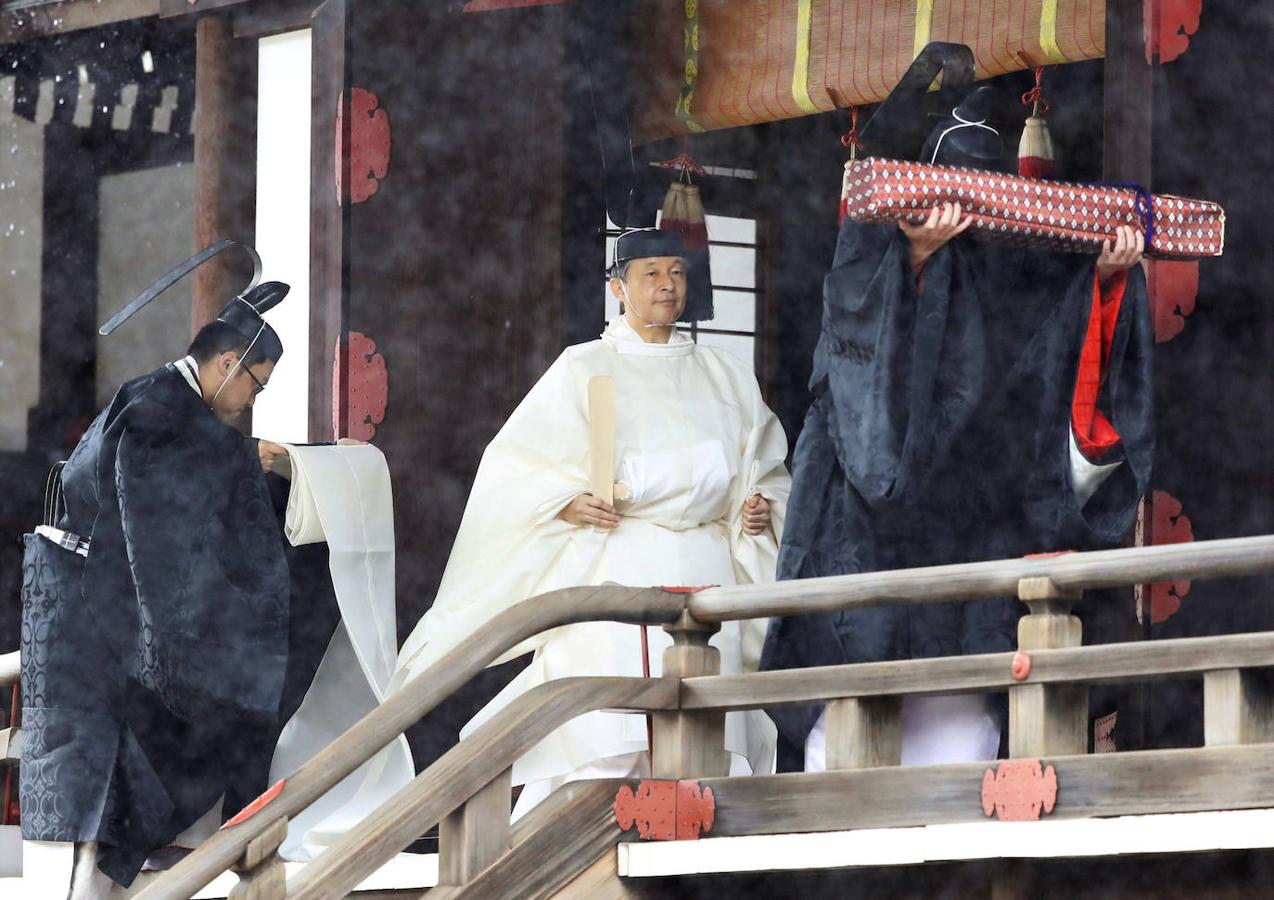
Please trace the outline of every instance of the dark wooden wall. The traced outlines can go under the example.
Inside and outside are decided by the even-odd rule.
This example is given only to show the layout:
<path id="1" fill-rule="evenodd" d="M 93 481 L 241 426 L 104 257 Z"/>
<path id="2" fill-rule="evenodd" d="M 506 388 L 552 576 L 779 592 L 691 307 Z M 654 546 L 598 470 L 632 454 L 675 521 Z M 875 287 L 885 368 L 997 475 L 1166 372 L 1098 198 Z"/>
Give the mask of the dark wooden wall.
<path id="1" fill-rule="evenodd" d="M 344 42 L 333 40 L 316 19 L 314 72 L 329 80 L 321 52 L 344 53 L 347 85 L 374 93 L 389 117 L 392 145 L 388 170 L 374 195 L 341 211 L 339 240 L 342 244 L 348 327 L 373 339 L 388 365 L 388 406 L 373 440 L 388 457 L 395 488 L 399 633 L 404 638 L 428 608 L 439 584 L 481 454 L 509 414 L 560 351 L 563 271 L 563 63 L 566 9 L 550 7 L 467 16 L 451 3 L 404 4 L 390 0 L 361 0 L 344 8 Z M 422 761 L 440 753 L 504 674 L 497 672 L 426 722 Z M 330 172 L 318 140 L 335 141 L 315 133 L 316 180 Z"/>
<path id="2" fill-rule="evenodd" d="M 1265 89 L 1268 48 L 1274 40 L 1274 9 L 1232 0 L 1205 1 L 1200 27 L 1183 56 L 1159 68 L 1155 80 L 1153 162 L 1155 191 L 1205 197 L 1222 203 L 1228 217 L 1225 255 L 1201 264 L 1197 303 L 1179 335 L 1157 347 L 1156 374 L 1158 427 L 1154 487 L 1179 499 L 1196 541 L 1274 532 L 1274 308 L 1269 299 L 1274 276 L 1269 198 L 1274 188 L 1274 158 L 1265 150 L 1274 129 L 1270 115 L 1273 104 Z M 1193 583 L 1174 616 L 1151 627 L 1154 639 L 1274 628 L 1273 578 Z M 1200 744 L 1201 689 L 1197 682 L 1157 686 L 1148 695 L 1154 741 L 1163 744 Z"/>
<path id="3" fill-rule="evenodd" d="M 388 172 L 374 196 L 349 208 L 347 229 L 349 328 L 372 337 L 388 362 L 390 402 L 374 437 L 389 459 L 395 486 L 400 630 L 405 634 L 426 610 L 436 590 L 482 450 L 532 384 L 558 354 L 561 299 L 562 9 L 550 8 L 464 16 L 443 3 L 413 6 L 408 16 L 397 2 L 366 0 L 350 6 L 348 58 L 351 86 L 375 93 L 392 126 L 392 151 Z"/>

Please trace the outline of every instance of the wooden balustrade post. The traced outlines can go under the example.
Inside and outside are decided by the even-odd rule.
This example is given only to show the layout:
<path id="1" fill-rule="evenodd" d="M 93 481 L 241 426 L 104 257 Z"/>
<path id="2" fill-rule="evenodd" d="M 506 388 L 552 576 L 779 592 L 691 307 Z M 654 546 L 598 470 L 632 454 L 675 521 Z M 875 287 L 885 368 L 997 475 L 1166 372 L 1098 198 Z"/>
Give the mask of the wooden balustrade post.
<path id="1" fill-rule="evenodd" d="M 830 701 L 826 707 L 826 770 L 884 767 L 901 765 L 901 698 L 886 696 L 842 699 Z"/>
<path id="2" fill-rule="evenodd" d="M 1087 749 L 1088 700 L 1087 687 L 1083 685 L 1041 685 L 1028 683 L 1010 688 L 1009 747 L 1011 757 L 1084 754 Z M 1063 591 L 1048 577 L 1021 578 L 1018 585 L 1018 595 L 1031 611 L 1019 621 L 1018 638 L 1019 650 L 1029 653 L 1033 650 L 1081 646 L 1083 628 L 1078 618 L 1071 614 L 1072 604 L 1082 596 L 1080 591 Z"/>
<path id="3" fill-rule="evenodd" d="M 654 778 L 673 779 L 727 776 L 730 769 L 729 755 L 724 746 L 725 712 L 692 712 L 679 710 L 653 714 L 653 746 L 652 772 Z M 683 612 L 677 622 L 663 627 L 673 636 L 674 645 L 665 651 L 662 661 L 662 677 L 681 678 L 720 674 L 720 653 L 707 642 L 719 628 L 718 624 L 697 622 L 688 612 Z"/>
<path id="4" fill-rule="evenodd" d="M 1205 744 L 1209 747 L 1274 742 L 1274 673 L 1267 669 L 1230 669 L 1204 673 Z"/>
<path id="5" fill-rule="evenodd" d="M 262 833 L 249 842 L 240 860 L 233 868 L 240 880 L 231 890 L 228 900 L 283 900 L 286 895 L 286 876 L 283 861 L 276 852 L 287 836 L 288 819 L 284 817 L 277 820 Z"/>
<path id="6" fill-rule="evenodd" d="M 512 847 L 510 821 L 511 809 L 512 769 L 506 769 L 439 824 L 439 885 L 461 886 L 470 881 Z"/>

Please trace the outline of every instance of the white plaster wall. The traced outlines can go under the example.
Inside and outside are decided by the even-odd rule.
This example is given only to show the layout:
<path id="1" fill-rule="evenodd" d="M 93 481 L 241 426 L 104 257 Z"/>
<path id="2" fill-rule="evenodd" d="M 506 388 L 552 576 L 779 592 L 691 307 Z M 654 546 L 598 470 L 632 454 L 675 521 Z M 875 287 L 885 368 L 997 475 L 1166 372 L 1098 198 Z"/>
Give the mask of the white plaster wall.
<path id="1" fill-rule="evenodd" d="M 0 79 L 0 451 L 23 451 L 27 447 L 27 413 L 38 401 L 43 188 L 43 128 L 12 114 L 13 78 Z"/>

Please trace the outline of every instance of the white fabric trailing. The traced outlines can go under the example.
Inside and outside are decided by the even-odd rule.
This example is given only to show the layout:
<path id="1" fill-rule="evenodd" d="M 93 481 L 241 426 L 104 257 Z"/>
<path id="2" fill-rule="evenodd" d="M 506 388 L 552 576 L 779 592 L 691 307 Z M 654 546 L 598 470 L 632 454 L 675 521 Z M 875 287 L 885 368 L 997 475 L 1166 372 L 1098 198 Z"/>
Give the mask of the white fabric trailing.
<path id="1" fill-rule="evenodd" d="M 373 446 L 287 446 L 292 472 L 285 528 L 286 537 L 294 547 L 325 540 L 329 547 L 331 576 L 342 618 L 300 708 L 283 730 L 272 764 L 271 780 L 288 776 L 384 700 L 397 653 L 394 571 L 395 558 L 391 483 L 383 454 Z M 401 736 L 294 819 L 282 851 L 288 859 L 308 859 L 346 831 L 415 776 L 407 741 Z"/>

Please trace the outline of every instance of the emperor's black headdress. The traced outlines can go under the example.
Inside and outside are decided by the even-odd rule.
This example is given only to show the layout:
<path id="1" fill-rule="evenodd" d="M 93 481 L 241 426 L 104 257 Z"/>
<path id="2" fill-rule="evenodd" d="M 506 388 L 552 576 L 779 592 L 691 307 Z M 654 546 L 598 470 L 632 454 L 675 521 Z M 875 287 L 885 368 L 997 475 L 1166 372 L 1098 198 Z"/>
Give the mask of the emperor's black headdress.
<path id="1" fill-rule="evenodd" d="M 624 232 L 616 239 L 612 264 L 608 268 L 607 277 L 617 277 L 624 264 L 635 259 L 653 257 L 680 257 L 690 263 L 690 256 L 680 236 L 674 231 L 651 227 L 631 229 Z"/>
<path id="2" fill-rule="evenodd" d="M 287 284 L 280 282 L 259 283 L 262 270 L 261 258 L 254 248 L 245 243 L 227 239 L 216 242 L 195 254 L 171 270 L 139 294 L 99 329 L 99 334 L 108 335 L 166 290 L 200 265 L 232 246 L 239 246 L 249 254 L 253 263 L 253 273 L 249 284 L 222 309 L 217 318 L 245 337 L 249 342 L 249 349 L 256 348 L 266 357 L 277 361 L 283 353 L 282 343 L 274 329 L 262 318 L 263 314 L 284 299 L 290 289 Z"/>

